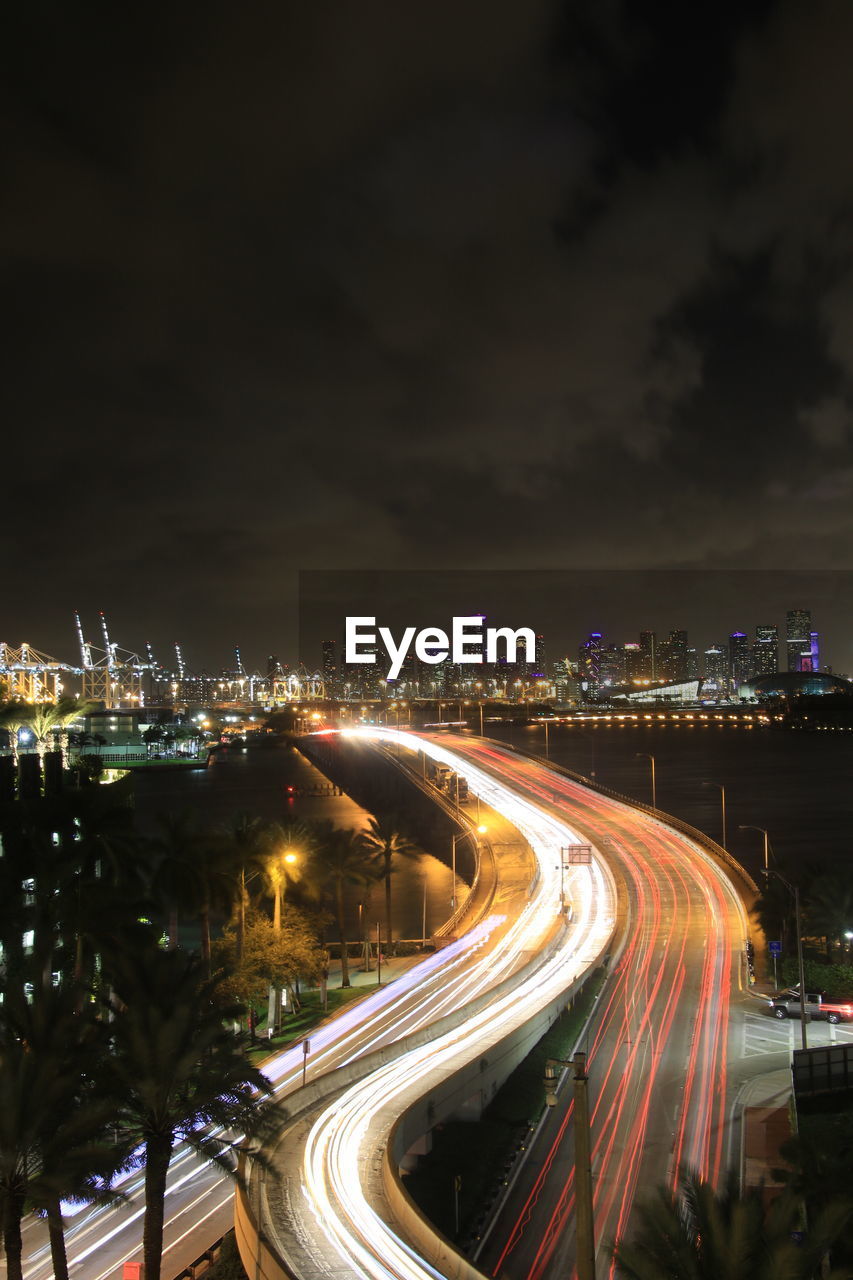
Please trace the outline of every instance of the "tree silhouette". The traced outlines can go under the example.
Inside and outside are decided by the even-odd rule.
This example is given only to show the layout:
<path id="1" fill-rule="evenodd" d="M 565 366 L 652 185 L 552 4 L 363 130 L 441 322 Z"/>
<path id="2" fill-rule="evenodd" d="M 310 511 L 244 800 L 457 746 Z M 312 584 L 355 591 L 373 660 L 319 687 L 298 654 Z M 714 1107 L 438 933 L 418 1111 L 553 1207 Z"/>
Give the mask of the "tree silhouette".
<path id="1" fill-rule="evenodd" d="M 379 865 L 384 881 L 385 893 L 386 938 L 389 948 L 393 937 L 392 927 L 391 886 L 392 875 L 398 867 L 400 858 L 415 858 L 418 852 L 416 846 L 402 833 L 399 818 L 393 814 L 385 814 L 372 817 L 363 836 L 363 843 L 371 856 L 371 860 Z"/>
<path id="2" fill-rule="evenodd" d="M 111 1027 L 114 1043 L 110 1072 L 116 1096 L 123 1099 L 124 1120 L 130 1130 L 145 1147 L 145 1212 L 143 1231 L 144 1274 L 147 1280 L 160 1280 L 166 1180 L 175 1142 L 187 1142 L 200 1157 L 213 1162 L 233 1176 L 238 1177 L 229 1155 L 244 1135 L 262 1138 L 270 1132 L 273 1111 L 261 1102 L 273 1090 L 264 1076 L 247 1062 L 235 1032 L 229 1026 L 242 1012 L 241 1005 L 223 1003 L 218 997 L 223 974 L 206 979 L 197 957 L 152 948 L 145 956 L 121 951 L 111 957 L 110 974 L 119 1008 Z"/>
<path id="3" fill-rule="evenodd" d="M 371 879 L 364 842 L 359 832 L 354 829 L 338 829 L 330 822 L 315 825 L 318 836 L 318 847 L 315 859 L 316 872 L 320 883 L 331 891 L 341 951 L 341 987 L 350 987 L 345 918 L 345 890 L 348 886 L 363 888 Z"/>
<path id="4" fill-rule="evenodd" d="M 732 1172 L 720 1192 L 694 1173 L 683 1171 L 676 1197 L 667 1185 L 659 1187 L 655 1195 L 635 1210 L 636 1225 L 630 1241 L 616 1243 L 611 1249 L 618 1275 L 625 1280 L 809 1280 L 818 1275 L 823 1261 L 853 1214 L 853 1204 L 840 1201 L 825 1205 L 801 1244 L 791 1234 L 802 1229 L 802 1202 L 789 1192 L 779 1196 L 766 1212 L 758 1191 L 739 1196 L 737 1174 Z M 834 1273 L 833 1280 L 849 1277 L 847 1269 Z"/>

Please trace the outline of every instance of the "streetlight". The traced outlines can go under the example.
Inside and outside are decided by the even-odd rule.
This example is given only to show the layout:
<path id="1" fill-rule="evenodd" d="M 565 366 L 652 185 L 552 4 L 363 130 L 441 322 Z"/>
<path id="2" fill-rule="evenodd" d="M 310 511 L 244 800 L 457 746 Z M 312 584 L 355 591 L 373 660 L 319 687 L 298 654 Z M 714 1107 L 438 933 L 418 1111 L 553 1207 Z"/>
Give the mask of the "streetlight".
<path id="1" fill-rule="evenodd" d="M 274 891 L 273 927 L 275 933 L 280 933 L 282 928 L 282 913 L 284 894 L 286 882 L 286 865 L 295 865 L 298 861 L 298 856 L 292 851 L 281 855 L 280 861 L 281 865 L 274 869 Z M 280 1030 L 281 1018 L 281 992 L 280 987 L 270 984 L 269 997 L 268 1026 L 272 1025 L 276 1030 Z"/>
<path id="2" fill-rule="evenodd" d="M 280 932 L 282 924 L 282 912 L 285 886 L 286 882 L 286 871 L 284 865 L 274 873 L 274 904 L 273 927 L 276 932 Z M 298 857 L 293 851 L 281 855 L 281 863 L 293 866 L 298 862 Z"/>
<path id="3" fill-rule="evenodd" d="M 468 838 L 474 840 L 475 833 L 468 831 L 464 831 L 463 833 L 452 833 L 452 896 L 451 900 L 452 912 L 455 913 L 457 904 L 456 899 L 456 860 L 457 840 Z M 475 831 L 479 834 L 483 834 L 487 831 L 487 827 L 479 824 Z"/>
<path id="4" fill-rule="evenodd" d="M 806 1024 L 807 1020 L 806 1009 L 806 994 L 800 908 L 799 886 L 792 886 L 781 874 L 778 870 L 767 868 L 765 872 L 766 876 L 775 875 L 794 896 L 796 928 L 798 959 L 801 1033 L 802 1046 L 803 1050 L 808 1049 Z"/>
<path id="5" fill-rule="evenodd" d="M 655 757 L 650 753 L 641 752 L 636 754 L 636 758 L 644 757 L 649 759 L 651 763 L 651 779 L 652 801 L 652 808 L 656 809 L 656 786 L 655 763 Z"/>
<path id="6" fill-rule="evenodd" d="M 724 785 L 713 781 L 705 781 L 701 784 L 705 787 L 714 786 L 720 789 L 721 797 L 722 825 L 722 848 L 726 850 L 727 844 L 726 811 L 726 790 Z"/>
<path id="7" fill-rule="evenodd" d="M 480 736 L 484 736 L 483 703 L 483 687 L 481 682 L 477 682 L 475 686 L 477 690 L 477 695 L 479 706 Z"/>
<path id="8" fill-rule="evenodd" d="M 740 824 L 738 830 L 750 829 L 758 831 L 763 834 L 764 841 L 763 844 L 764 868 L 765 875 L 770 873 L 769 864 L 769 837 L 766 829 L 750 824 Z"/>
<path id="9" fill-rule="evenodd" d="M 557 1067 L 573 1067 L 575 1119 L 574 1124 L 576 1214 L 576 1241 L 577 1245 L 576 1268 L 579 1280 L 595 1280 L 595 1251 L 588 1088 L 588 1076 L 586 1070 L 586 1054 L 578 1050 L 571 1061 L 548 1058 L 545 1067 L 545 1102 L 550 1108 L 557 1104 Z"/>

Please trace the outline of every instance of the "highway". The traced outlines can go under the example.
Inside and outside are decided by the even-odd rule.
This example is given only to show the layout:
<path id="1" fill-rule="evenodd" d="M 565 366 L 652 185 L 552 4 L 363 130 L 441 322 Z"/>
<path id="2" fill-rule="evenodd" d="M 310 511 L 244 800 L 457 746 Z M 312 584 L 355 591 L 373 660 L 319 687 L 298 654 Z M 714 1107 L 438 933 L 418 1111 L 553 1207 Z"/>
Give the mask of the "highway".
<path id="1" fill-rule="evenodd" d="M 599 1276 L 613 1273 L 602 1246 L 630 1231 L 630 1213 L 636 1197 L 664 1181 L 672 1183 L 682 1162 L 717 1183 L 735 1155 L 729 1145 L 732 1102 L 731 1069 L 740 1050 L 730 1042 L 731 1002 L 741 992 L 746 923 L 743 909 L 727 875 L 698 845 L 650 816 L 590 790 L 515 753 L 486 745 L 462 742 L 459 752 L 552 812 L 562 814 L 605 854 L 624 884 L 625 945 L 588 1037 L 594 1198 Z M 544 1133 L 478 1259 L 487 1274 L 531 1280 L 570 1273 L 574 1256 L 572 1109 L 567 1099 L 549 1117 Z"/>
<path id="2" fill-rule="evenodd" d="M 625 1231 L 636 1190 L 671 1176 L 681 1159 L 717 1179 L 727 1162 L 728 1016 L 746 930 L 742 912 L 727 879 L 693 843 L 635 809 L 590 791 L 510 751 L 462 738 L 400 736 L 461 770 L 473 792 L 515 824 L 532 846 L 540 866 L 533 893 L 527 894 L 531 866 L 509 868 L 506 888 L 472 932 L 312 1035 L 308 1078 L 353 1061 L 379 1044 L 391 1043 L 476 1000 L 511 974 L 518 976 L 514 1004 L 542 992 L 553 960 L 555 981 L 566 981 L 590 959 L 612 928 L 615 909 L 612 883 L 600 861 L 570 870 L 567 888 L 577 910 L 573 929 L 566 931 L 560 923 L 560 848 L 587 841 L 603 850 L 624 881 L 625 946 L 590 1040 L 596 1218 L 600 1241 Z M 338 1275 L 430 1276 L 394 1232 L 375 1250 L 380 1222 L 358 1178 L 364 1166 L 363 1143 L 376 1143 L 376 1124 L 388 1124 L 405 1100 L 398 1067 L 393 1080 L 364 1081 L 347 1123 L 319 1129 L 306 1144 L 305 1183 L 311 1199 L 309 1214 L 335 1258 Z M 570 1274 L 573 1247 L 570 1115 L 557 1116 L 549 1148 L 529 1166 L 531 1181 L 507 1205 L 480 1265 L 510 1277 Z M 165 1276 L 176 1274 L 188 1233 L 216 1238 L 230 1224 L 232 1187 L 179 1149 L 170 1178 Z M 124 1260 L 138 1258 L 141 1214 L 138 1178 L 129 1181 L 132 1205 L 116 1211 L 83 1211 L 73 1219 L 67 1236 L 74 1280 L 117 1280 Z M 484 1027 L 473 1025 L 428 1056 L 405 1073 L 406 1088 L 427 1088 L 430 1070 L 452 1071 L 456 1053 L 477 1052 Z M 301 1084 L 302 1054 L 297 1047 L 266 1066 L 283 1097 Z M 42 1228 L 28 1225 L 27 1280 L 49 1280 L 51 1270 Z M 539 971 L 528 985 L 522 973 L 537 952 Z M 384 1266 L 400 1247 L 400 1270 Z M 394 731 L 373 734 L 394 740 Z"/>
<path id="3" fill-rule="evenodd" d="M 651 816 L 588 789 L 506 749 L 457 738 L 451 752 L 465 758 L 464 772 L 472 791 L 502 805 L 533 804 L 553 838 L 562 819 L 571 818 L 570 843 L 581 831 L 618 869 L 624 884 L 624 947 L 589 1038 L 594 1193 L 599 1275 L 613 1270 L 603 1246 L 630 1231 L 630 1215 L 637 1194 L 674 1178 L 682 1162 L 716 1183 L 733 1157 L 729 1142 L 732 1097 L 728 1086 L 730 1001 L 737 989 L 746 934 L 746 916 L 728 877 L 699 845 Z M 307 1204 L 298 1233 L 311 1232 L 312 1257 L 319 1257 L 322 1232 L 346 1267 L 340 1274 L 383 1280 L 421 1280 L 445 1273 L 421 1261 L 375 1187 L 376 1152 L 386 1144 L 396 1113 L 463 1060 L 456 1051 L 467 1036 L 470 1055 L 482 1052 L 482 1021 L 475 1016 L 458 1031 L 362 1080 L 319 1115 L 304 1140 L 303 1186 Z M 571 1275 L 574 1260 L 571 1108 L 556 1116 L 543 1150 L 537 1151 L 491 1238 L 481 1263 L 501 1278 Z M 548 981 L 544 968 L 530 984 L 518 983 L 514 1004 L 521 1005 Z M 496 1000 L 490 1022 L 500 1028 L 504 1007 Z M 435 738 L 426 749 L 433 755 L 447 739 Z M 330 1258 L 319 1270 L 330 1274 L 335 1263 Z"/>
<path id="4" fill-rule="evenodd" d="M 264 1204 L 262 1228 L 294 1274 L 366 1277 L 376 1280 L 432 1280 L 442 1273 L 422 1260 L 368 1185 L 376 1164 L 376 1152 L 382 1149 L 397 1118 L 410 1103 L 488 1049 L 564 992 L 572 981 L 598 961 L 610 943 L 615 920 L 615 888 L 601 861 L 570 868 L 564 884 L 575 908 L 572 924 L 567 928 L 561 915 L 561 849 L 578 841 L 577 832 L 512 787 L 468 762 L 465 771 L 471 790 L 508 819 L 523 833 L 537 857 L 537 875 L 528 899 L 484 961 L 484 977 L 496 992 L 483 1008 L 474 1009 L 456 979 L 452 988 L 463 993 L 457 1008 L 471 1010 L 463 1022 L 366 1076 L 324 1107 L 308 1127 L 299 1119 L 283 1136 L 275 1157 L 284 1188 L 273 1187 L 274 1202 L 288 1205 L 285 1215 Z M 458 758 L 445 739 L 433 740 L 401 734 L 403 746 L 421 746 L 432 758 L 457 766 Z M 501 986 L 502 975 L 516 971 L 515 981 Z M 267 1183 L 254 1189 L 262 1205 Z"/>

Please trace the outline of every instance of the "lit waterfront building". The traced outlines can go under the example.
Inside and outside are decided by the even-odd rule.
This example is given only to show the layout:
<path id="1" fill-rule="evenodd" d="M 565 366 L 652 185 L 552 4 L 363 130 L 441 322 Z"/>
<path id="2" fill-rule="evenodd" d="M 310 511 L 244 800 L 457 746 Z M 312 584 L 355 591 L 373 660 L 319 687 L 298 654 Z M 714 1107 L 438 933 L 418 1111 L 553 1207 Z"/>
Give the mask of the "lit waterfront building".
<path id="1" fill-rule="evenodd" d="M 803 658 L 811 659 L 811 636 L 812 622 L 810 610 L 794 609 L 788 611 L 786 615 L 786 635 L 787 667 L 788 671 L 797 672 L 803 670 L 802 662 Z"/>
<path id="2" fill-rule="evenodd" d="M 751 661 L 750 645 L 746 633 L 736 631 L 729 636 L 729 674 L 730 686 L 735 693 L 740 686 L 749 680 Z"/>
<path id="3" fill-rule="evenodd" d="M 778 671 L 779 650 L 778 641 L 778 627 L 757 625 L 755 629 L 755 637 L 752 648 L 751 678 L 767 675 L 771 675 Z"/>

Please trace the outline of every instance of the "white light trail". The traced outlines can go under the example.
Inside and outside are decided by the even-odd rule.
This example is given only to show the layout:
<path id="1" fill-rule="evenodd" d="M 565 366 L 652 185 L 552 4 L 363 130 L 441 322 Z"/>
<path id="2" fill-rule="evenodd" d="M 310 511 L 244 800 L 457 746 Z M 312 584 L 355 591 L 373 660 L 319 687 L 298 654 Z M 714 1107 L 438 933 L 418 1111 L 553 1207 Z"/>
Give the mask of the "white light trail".
<path id="1" fill-rule="evenodd" d="M 570 828 L 450 750 L 404 732 L 370 729 L 353 731 L 358 736 L 388 740 L 420 751 L 465 773 L 471 791 L 478 794 L 522 832 L 535 854 L 538 871 L 529 901 L 487 960 L 491 983 L 518 968 L 520 959 L 543 948 L 543 957 L 508 990 L 453 1030 L 370 1074 L 330 1105 L 312 1127 L 303 1156 L 303 1188 L 311 1212 L 335 1252 L 347 1263 L 352 1274 L 368 1280 L 435 1280 L 440 1274 L 424 1260 L 370 1207 L 360 1177 L 377 1145 L 377 1124 L 385 1135 L 403 1110 L 428 1089 L 430 1080 L 443 1079 L 524 1024 L 531 1015 L 559 996 L 606 947 L 614 927 L 615 894 L 611 879 L 598 857 L 587 867 L 571 868 L 569 884 L 575 907 L 574 926 L 559 933 L 556 946 L 542 948 L 551 933 L 560 902 L 561 849 L 580 840 Z"/>

